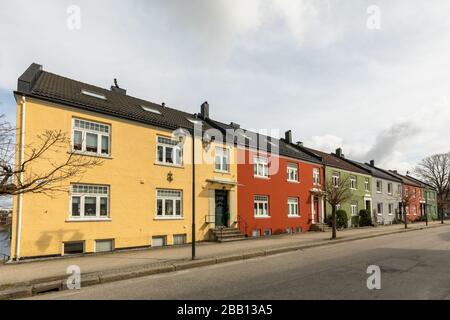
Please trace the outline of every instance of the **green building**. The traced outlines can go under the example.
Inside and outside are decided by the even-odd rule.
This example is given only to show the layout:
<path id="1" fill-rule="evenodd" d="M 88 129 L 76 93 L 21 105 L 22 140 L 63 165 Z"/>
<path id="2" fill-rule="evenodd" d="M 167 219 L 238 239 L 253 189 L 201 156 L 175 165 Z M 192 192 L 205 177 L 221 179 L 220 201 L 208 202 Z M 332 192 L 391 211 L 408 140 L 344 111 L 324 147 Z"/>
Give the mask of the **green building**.
<path id="1" fill-rule="evenodd" d="M 334 179 L 344 179 L 348 178 L 350 185 L 352 196 L 348 201 L 339 205 L 337 209 L 343 210 L 347 213 L 350 227 L 355 223 L 360 210 L 365 209 L 372 213 L 372 197 L 371 193 L 372 183 L 372 177 L 368 171 L 347 161 L 342 153 L 342 149 L 337 149 L 335 153 L 328 154 L 314 149 L 308 149 L 313 153 L 321 157 L 325 167 L 325 180 Z M 331 215 L 332 209 L 330 204 L 326 202 L 325 211 L 327 217 Z"/>

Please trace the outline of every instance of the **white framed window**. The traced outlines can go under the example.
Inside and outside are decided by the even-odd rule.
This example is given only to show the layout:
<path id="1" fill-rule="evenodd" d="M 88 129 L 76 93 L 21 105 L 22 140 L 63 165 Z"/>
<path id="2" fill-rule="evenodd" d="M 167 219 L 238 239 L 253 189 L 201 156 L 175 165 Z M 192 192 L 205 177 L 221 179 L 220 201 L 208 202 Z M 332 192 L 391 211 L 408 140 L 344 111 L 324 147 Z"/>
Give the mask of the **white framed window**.
<path id="1" fill-rule="evenodd" d="M 172 218 L 176 219 L 182 218 L 183 215 L 182 210 L 182 190 L 157 189 L 156 193 L 156 217 L 162 219 L 168 219 Z"/>
<path id="2" fill-rule="evenodd" d="M 336 211 L 339 211 L 341 208 L 341 204 L 337 204 L 335 207 Z"/>
<path id="3" fill-rule="evenodd" d="M 289 197 L 288 200 L 288 216 L 291 217 L 298 217 L 299 215 L 299 209 L 298 198 L 293 197 Z"/>
<path id="4" fill-rule="evenodd" d="M 408 206 L 406 206 L 405 209 L 407 215 L 411 214 L 410 213 L 410 207 Z"/>
<path id="5" fill-rule="evenodd" d="M 417 214 L 417 208 L 416 204 L 413 208 L 413 215 L 416 216 Z"/>
<path id="6" fill-rule="evenodd" d="M 376 189 L 377 193 L 382 193 L 382 180 L 377 180 L 376 183 Z"/>
<path id="7" fill-rule="evenodd" d="M 405 187 L 405 196 L 408 197 L 409 195 L 409 187 Z"/>
<path id="8" fill-rule="evenodd" d="M 268 178 L 269 176 L 269 170 L 268 159 L 264 157 L 254 157 L 254 175 L 255 177 L 259 177 Z"/>
<path id="9" fill-rule="evenodd" d="M 229 172 L 230 166 L 230 150 L 226 148 L 218 147 L 217 147 L 215 151 L 215 170 L 221 172 Z"/>
<path id="10" fill-rule="evenodd" d="M 161 136 L 157 136 L 157 163 L 166 165 L 183 166 L 183 151 L 178 141 L 170 138 Z"/>
<path id="11" fill-rule="evenodd" d="M 257 217 L 269 217 L 269 200 L 268 196 L 262 196 L 258 195 L 254 197 L 254 216 Z"/>
<path id="12" fill-rule="evenodd" d="M 355 176 L 351 176 L 350 179 L 350 188 L 354 190 L 358 189 L 357 188 L 357 177 Z"/>
<path id="13" fill-rule="evenodd" d="M 71 186 L 71 198 L 70 215 L 71 219 L 107 219 L 109 216 L 109 187 L 101 185 L 87 185 L 75 184 Z"/>
<path id="14" fill-rule="evenodd" d="M 393 215 L 394 211 L 394 204 L 390 203 L 389 205 L 388 203 L 388 213 L 389 215 Z"/>
<path id="15" fill-rule="evenodd" d="M 299 180 L 298 169 L 298 165 L 293 163 L 288 163 L 287 166 L 287 180 L 290 182 L 298 182 Z"/>
<path id="16" fill-rule="evenodd" d="M 75 118 L 73 119 L 72 142 L 72 149 L 76 152 L 81 152 L 93 155 L 97 155 L 110 156 L 111 142 L 111 129 L 110 125 L 89 121 Z"/>
<path id="17" fill-rule="evenodd" d="M 377 213 L 378 215 L 382 215 L 383 213 L 383 203 L 377 203 Z"/>
<path id="18" fill-rule="evenodd" d="M 352 203 L 350 207 L 351 207 L 351 215 L 354 216 L 358 216 L 358 207 L 357 203 Z"/>
<path id="19" fill-rule="evenodd" d="M 320 169 L 318 168 L 313 168 L 313 183 L 316 185 L 320 185 L 321 181 L 320 176 Z"/>
<path id="20" fill-rule="evenodd" d="M 392 195 L 393 193 L 393 187 L 392 183 L 388 183 L 387 185 L 388 195 Z"/>
<path id="21" fill-rule="evenodd" d="M 364 185 L 365 191 L 370 191 L 370 182 L 369 178 L 365 178 Z"/>
<path id="22" fill-rule="evenodd" d="M 332 176 L 332 182 L 335 187 L 338 187 L 339 185 L 340 173 L 338 172 L 334 172 Z"/>
<path id="23" fill-rule="evenodd" d="M 413 198 L 416 198 L 417 192 L 417 191 L 414 187 L 413 189 Z"/>
<path id="24" fill-rule="evenodd" d="M 397 194 L 400 195 L 402 194 L 402 186 L 403 185 L 399 184 L 397 186 Z"/>

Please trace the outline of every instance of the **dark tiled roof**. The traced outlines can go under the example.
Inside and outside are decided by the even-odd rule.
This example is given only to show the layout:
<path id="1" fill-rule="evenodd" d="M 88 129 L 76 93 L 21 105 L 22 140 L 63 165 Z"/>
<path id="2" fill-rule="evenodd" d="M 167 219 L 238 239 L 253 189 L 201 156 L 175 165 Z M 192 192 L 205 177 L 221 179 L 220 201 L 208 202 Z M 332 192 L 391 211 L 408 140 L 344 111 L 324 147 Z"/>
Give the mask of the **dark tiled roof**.
<path id="1" fill-rule="evenodd" d="M 243 139 L 239 141 L 241 145 L 245 144 L 245 147 L 256 146 L 259 150 L 259 146 L 262 146 L 268 150 L 262 150 L 277 153 L 283 156 L 315 163 L 322 163 L 321 157 L 316 155 L 305 148 L 294 144 L 289 144 L 283 139 L 278 139 L 268 136 L 251 131 L 242 129 L 249 137 L 256 137 L 256 141 L 250 141 L 247 139 Z M 213 120 L 208 120 L 212 125 L 217 127 L 221 129 L 225 133 L 229 130 L 233 130 L 237 128 L 229 124 L 221 123 L 221 122 Z"/>
<path id="2" fill-rule="evenodd" d="M 420 184 L 424 187 L 429 189 L 436 190 L 434 189 L 436 188 L 431 185 L 416 178 L 412 177 L 408 175 L 406 177 L 414 181 L 415 181 Z"/>
<path id="3" fill-rule="evenodd" d="M 389 173 L 389 172 L 366 163 L 361 163 L 353 160 L 347 159 L 346 160 L 356 165 L 361 167 L 370 172 L 372 176 L 383 179 L 398 182 L 402 182 L 402 180 Z"/>
<path id="4" fill-rule="evenodd" d="M 187 119 L 195 119 L 195 115 L 181 111 L 123 94 L 77 81 L 48 72 L 42 71 L 35 83 L 28 94 L 34 97 L 45 99 L 73 106 L 81 109 L 106 114 L 157 126 L 174 130 L 179 128 L 183 128 L 192 130 L 194 125 Z M 105 100 L 81 94 L 82 90 L 85 90 L 103 95 L 107 98 Z M 142 105 L 161 112 L 158 114 L 143 110 Z M 209 129 L 208 125 L 204 123 L 204 129 Z"/>
<path id="5" fill-rule="evenodd" d="M 397 172 L 390 170 L 389 171 L 390 173 L 402 180 L 403 183 L 406 184 L 411 185 L 417 187 L 422 187 L 421 184 L 416 181 L 412 180 L 412 179 L 407 177 L 407 176 L 402 175 Z"/>
<path id="6" fill-rule="evenodd" d="M 323 163 L 328 166 L 348 171 L 367 175 L 371 173 L 370 172 L 358 166 L 351 163 L 345 159 L 339 157 L 333 154 L 330 154 L 320 151 L 309 148 L 305 148 L 308 150 L 319 156 L 323 159 Z"/>

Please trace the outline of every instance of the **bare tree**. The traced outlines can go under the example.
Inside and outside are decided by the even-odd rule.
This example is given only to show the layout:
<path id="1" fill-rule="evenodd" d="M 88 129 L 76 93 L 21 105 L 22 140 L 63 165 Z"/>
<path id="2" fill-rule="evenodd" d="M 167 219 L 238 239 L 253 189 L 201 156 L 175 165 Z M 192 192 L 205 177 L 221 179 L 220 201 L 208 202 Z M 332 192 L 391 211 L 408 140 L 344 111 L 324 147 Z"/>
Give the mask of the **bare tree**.
<path id="1" fill-rule="evenodd" d="M 336 211 L 336 206 L 347 201 L 351 198 L 351 194 L 349 177 L 347 176 L 344 178 L 340 177 L 336 179 L 331 178 L 325 181 L 324 189 L 324 193 L 327 201 L 331 206 L 332 210 L 332 239 L 336 239 L 337 234 Z"/>
<path id="2" fill-rule="evenodd" d="M 444 203 L 448 198 L 450 194 L 450 153 L 446 153 L 444 154 L 438 154 L 430 156 L 424 159 L 419 163 L 415 169 L 415 173 L 420 179 L 429 184 L 433 186 L 437 191 L 437 198 L 438 210 L 440 214 L 441 218 L 441 223 L 444 224 Z"/>
<path id="3" fill-rule="evenodd" d="M 86 171 L 102 164 L 102 161 L 96 158 L 88 157 L 78 154 L 72 150 L 70 138 L 69 134 L 56 130 L 48 130 L 37 136 L 34 143 L 24 146 L 23 154 L 23 158 L 16 162 L 16 152 L 20 152 L 19 148 L 16 149 L 15 134 L 16 130 L 6 121 L 0 121 L 0 196 L 6 196 L 30 193 L 38 193 L 45 194 L 51 197 L 56 193 L 67 191 L 70 184 L 75 179 L 81 178 Z M 19 134 L 16 139 L 21 139 Z M 5 119 L 0 116 L 0 120 Z"/>
<path id="4" fill-rule="evenodd" d="M 414 196 L 412 191 L 409 187 L 405 186 L 402 192 L 401 200 L 402 212 L 403 210 L 404 224 L 406 230 L 408 227 L 409 212 L 408 212 L 411 206 L 414 202 L 415 197 Z"/>

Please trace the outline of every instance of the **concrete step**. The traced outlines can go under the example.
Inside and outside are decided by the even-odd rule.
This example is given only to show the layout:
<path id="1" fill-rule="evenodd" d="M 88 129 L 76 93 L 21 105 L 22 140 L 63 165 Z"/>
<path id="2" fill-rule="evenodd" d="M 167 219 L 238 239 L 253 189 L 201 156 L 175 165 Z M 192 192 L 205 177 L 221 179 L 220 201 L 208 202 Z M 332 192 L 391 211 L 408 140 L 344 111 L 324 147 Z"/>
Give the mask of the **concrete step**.
<path id="1" fill-rule="evenodd" d="M 225 228 L 221 229 L 217 229 L 213 230 L 213 234 L 216 241 L 221 242 L 237 241 L 245 238 L 245 235 L 241 233 L 240 229 L 234 228 Z"/>

